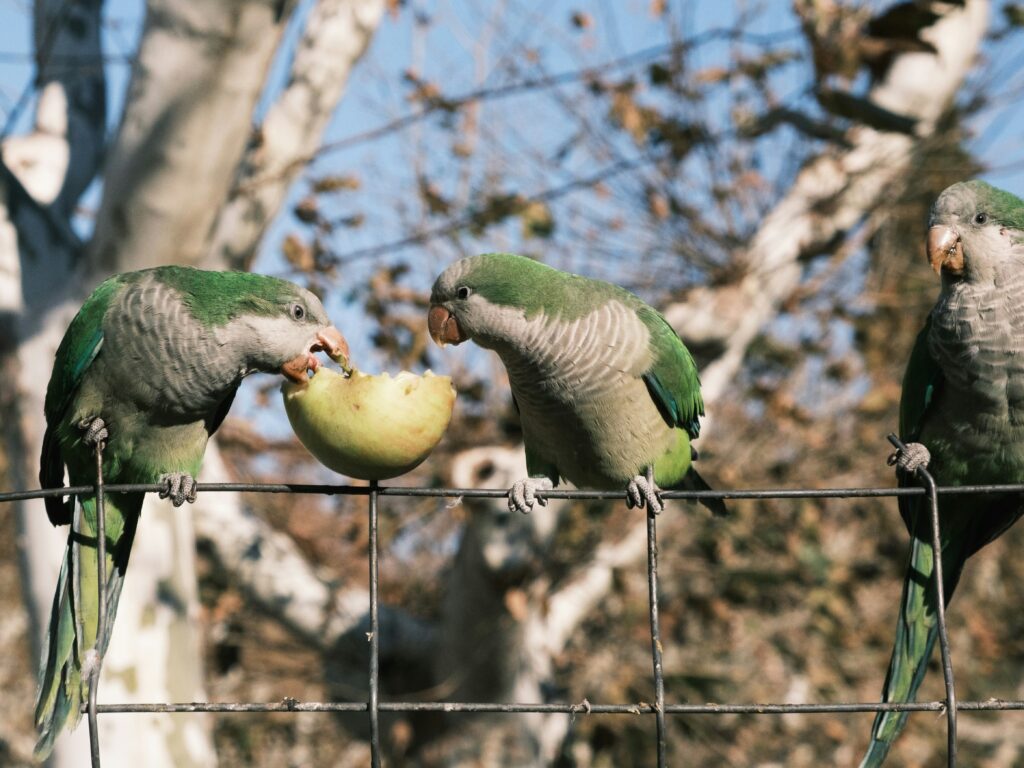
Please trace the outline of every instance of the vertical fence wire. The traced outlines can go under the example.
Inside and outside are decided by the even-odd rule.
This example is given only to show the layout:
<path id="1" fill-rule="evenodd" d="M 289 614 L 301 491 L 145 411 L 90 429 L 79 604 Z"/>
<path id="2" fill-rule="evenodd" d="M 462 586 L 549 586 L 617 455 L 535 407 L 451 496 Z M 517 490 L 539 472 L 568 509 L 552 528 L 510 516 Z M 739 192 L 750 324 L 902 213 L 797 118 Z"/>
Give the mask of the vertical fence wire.
<path id="1" fill-rule="evenodd" d="M 946 697 L 947 749 L 947 768 L 954 768 L 956 763 L 957 743 L 957 702 L 950 646 L 946 621 L 942 550 L 937 485 L 926 467 L 919 467 L 914 473 L 925 489 L 930 515 L 932 545 L 933 577 L 936 605 L 936 619 Z M 891 444 L 899 450 L 904 450 L 907 446 L 894 434 L 889 434 L 887 438 Z"/>
<path id="2" fill-rule="evenodd" d="M 945 603 L 940 526 L 936 488 L 933 477 L 923 467 L 916 471 L 926 487 L 931 515 L 933 558 L 933 576 L 935 585 L 937 625 L 946 697 L 947 743 L 947 768 L 953 768 L 956 764 L 957 742 L 957 705 L 950 645 L 945 614 Z"/>
<path id="3" fill-rule="evenodd" d="M 498 489 L 417 488 L 381 488 L 374 480 L 369 487 L 226 483 L 204 485 L 200 490 L 367 495 L 369 526 L 369 697 L 367 703 L 345 702 L 218 703 L 96 704 L 102 656 L 98 651 L 108 623 L 105 510 L 105 492 L 158 492 L 162 485 L 104 484 L 102 466 L 103 444 L 96 445 L 96 480 L 93 486 L 0 493 L 0 502 L 68 495 L 96 496 L 97 640 L 88 654 L 89 697 L 83 708 L 88 716 L 92 768 L 101 768 L 97 715 L 106 712 L 341 712 L 368 711 L 372 768 L 381 768 L 379 711 L 503 712 L 508 713 L 552 712 L 607 714 L 654 714 L 657 725 L 657 766 L 667 766 L 666 714 L 763 714 L 904 711 L 945 711 L 946 717 L 948 767 L 955 768 L 957 757 L 957 711 L 1023 711 L 1024 701 L 996 700 L 957 702 L 945 612 L 938 499 L 940 494 L 1024 493 L 1024 484 L 965 486 L 939 489 L 929 472 L 920 468 L 916 474 L 923 487 L 883 488 L 785 489 L 721 491 L 675 491 L 663 493 L 668 499 L 855 498 L 923 495 L 930 506 L 937 630 L 941 654 L 946 697 L 944 701 L 807 704 L 666 704 L 658 605 L 657 531 L 655 514 L 647 513 L 647 565 L 650 628 L 655 695 L 655 704 L 587 704 L 584 710 L 577 704 L 438 702 L 379 702 L 379 533 L 378 504 L 380 495 L 498 498 L 508 493 Z M 551 491 L 544 494 L 547 498 L 584 499 L 621 499 L 620 493 L 590 491 Z M 80 504 L 74 525 L 72 557 L 77 579 L 81 574 L 82 517 Z M 893 434 L 888 438 L 897 449 L 905 447 Z"/>
<path id="4" fill-rule="evenodd" d="M 651 635 L 653 670 L 655 689 L 655 707 L 657 763 L 658 768 L 665 768 L 667 747 L 665 713 L 663 662 L 658 609 L 657 534 L 656 524 L 657 514 L 651 511 L 648 504 L 647 523 L 647 566 L 649 601 L 649 615 Z"/>
<path id="5" fill-rule="evenodd" d="M 89 672 L 89 689 L 87 711 L 90 745 L 91 768 L 101 768 L 97 707 L 98 690 L 103 654 L 101 649 L 108 619 L 107 612 L 106 530 L 105 525 L 105 502 L 103 472 L 103 440 L 97 438 L 95 446 L 96 468 L 95 501 L 96 523 L 94 527 L 96 539 L 97 575 L 97 594 L 98 604 L 95 645 L 87 653 L 91 658 L 91 668 Z M 80 589 L 81 570 L 75 577 L 79 580 Z M 81 546 L 80 540 L 75 546 Z"/>
<path id="6" fill-rule="evenodd" d="M 380 768 L 379 695 L 379 642 L 378 551 L 378 481 L 370 481 L 370 490 L 368 498 L 369 524 L 369 584 L 370 614 L 369 694 L 368 709 L 370 734 L 371 764 L 372 768 Z"/>

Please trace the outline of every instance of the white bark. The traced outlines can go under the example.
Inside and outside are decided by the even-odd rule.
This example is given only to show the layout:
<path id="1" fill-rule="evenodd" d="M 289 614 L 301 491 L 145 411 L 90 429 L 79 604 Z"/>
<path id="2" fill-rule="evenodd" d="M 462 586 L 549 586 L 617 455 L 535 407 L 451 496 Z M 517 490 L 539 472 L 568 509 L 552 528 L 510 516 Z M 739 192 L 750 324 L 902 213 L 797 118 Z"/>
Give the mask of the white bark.
<path id="1" fill-rule="evenodd" d="M 937 54 L 916 53 L 900 55 L 885 78 L 870 90 L 870 98 L 885 108 L 918 119 L 917 136 L 883 133 L 860 125 L 849 130 L 849 149 L 831 150 L 811 160 L 800 173 L 789 192 L 764 219 L 745 256 L 747 273 L 736 283 L 721 287 L 701 287 L 691 292 L 686 301 L 668 307 L 665 315 L 685 340 L 719 345 L 722 351 L 701 373 L 703 396 L 711 411 L 739 370 L 749 346 L 801 281 L 800 259 L 825 248 L 836 237 L 858 226 L 872 209 L 885 200 L 889 189 L 912 169 L 916 146 L 934 131 L 936 121 L 948 109 L 975 60 L 988 18 L 988 0 L 969 0 L 963 8 L 948 7 L 943 17 L 922 35 L 936 47 Z M 514 693 L 519 701 L 539 700 L 539 684 L 549 675 L 554 657 L 561 653 L 582 620 L 606 598 L 615 568 L 638 568 L 646 555 L 645 520 L 638 514 L 636 524 L 616 542 L 605 542 L 557 591 L 537 596 L 514 629 L 516 640 L 503 643 L 510 658 L 488 660 L 495 669 L 517 668 L 515 678 L 505 682 L 504 696 Z M 548 760 L 565 735 L 569 718 L 537 715 L 537 731 L 543 758 Z M 454 459 L 454 473 L 483 462 L 507 463 L 507 448 L 477 448 Z M 502 485 L 498 473 L 486 485 Z"/>
<path id="2" fill-rule="evenodd" d="M 534 574 L 537 552 L 545 550 L 566 502 L 552 499 L 547 506 L 536 505 L 529 515 L 509 512 L 505 499 L 483 500 L 464 500 L 469 517 L 453 567 L 446 578 L 440 637 L 434 661 L 438 689 L 450 700 L 473 701 L 544 702 L 543 684 L 551 678 L 552 666 L 551 639 L 547 637 L 550 618 L 545 596 L 549 585 L 542 575 Z M 453 487 L 478 488 L 483 477 L 487 486 L 506 487 L 527 475 L 523 450 L 501 447 L 484 447 L 463 452 L 452 462 L 449 481 Z M 565 715 L 524 714 L 517 729 L 531 735 L 532 742 L 520 748 L 537 750 L 534 758 L 547 762 L 556 754 L 568 721 Z M 487 728 L 460 729 L 465 716 L 452 723 L 458 737 L 474 742 L 473 756 L 486 752 Z M 508 722 L 503 716 L 491 717 L 496 732 Z"/>
<path id="3" fill-rule="evenodd" d="M 246 509 L 239 494 L 235 493 L 203 494 L 201 508 L 196 507 L 195 523 L 197 535 L 209 543 L 220 566 L 228 571 L 260 608 L 279 619 L 293 631 L 311 643 L 326 650 L 365 621 L 369 608 L 368 589 L 363 585 L 351 588 L 334 588 L 318 576 L 312 566 L 288 536 L 273 529 Z M 230 475 L 215 445 L 211 444 L 205 456 L 201 482 L 215 482 Z"/>
<path id="4" fill-rule="evenodd" d="M 385 0 L 321 0 L 311 11 L 291 65 L 289 82 L 268 112 L 241 164 L 229 201 L 220 212 L 207 257 L 210 263 L 243 268 L 250 265 L 266 226 L 280 208 L 287 192 L 298 174 L 313 157 L 354 65 L 363 54 L 384 12 Z"/>
<path id="5" fill-rule="evenodd" d="M 4 163 L 32 198 L 40 205 L 48 205 L 54 202 L 63 187 L 70 156 L 67 128 L 68 105 L 64 85 L 53 80 L 41 89 L 37 106 L 34 130 L 25 136 L 11 136 L 3 142 L 0 152 Z"/>
<path id="6" fill-rule="evenodd" d="M 103 273 L 169 263 L 200 263 L 217 211 L 226 198 L 249 136 L 253 112 L 293 3 L 282 0 L 221 0 L 199 3 L 188 0 L 151 0 L 121 126 L 104 172 L 105 190 L 90 251 L 96 268 Z"/>

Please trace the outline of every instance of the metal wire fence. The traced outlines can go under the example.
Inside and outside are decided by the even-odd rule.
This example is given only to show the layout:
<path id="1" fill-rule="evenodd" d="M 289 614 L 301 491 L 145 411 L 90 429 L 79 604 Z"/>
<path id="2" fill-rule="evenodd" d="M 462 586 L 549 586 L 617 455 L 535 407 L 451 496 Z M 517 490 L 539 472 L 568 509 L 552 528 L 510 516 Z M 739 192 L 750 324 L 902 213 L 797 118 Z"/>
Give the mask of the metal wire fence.
<path id="1" fill-rule="evenodd" d="M 274 703 L 247 702 L 133 703 L 97 704 L 101 658 L 92 668 L 88 700 L 82 707 L 88 721 L 92 767 L 102 766 L 97 716 L 107 713 L 178 713 L 367 712 L 372 768 L 381 766 L 380 712 L 434 712 L 653 715 L 655 722 L 657 766 L 667 766 L 666 716 L 741 714 L 760 715 L 927 711 L 946 713 L 947 766 L 956 766 L 958 712 L 1024 710 L 1024 700 L 957 701 L 944 606 L 941 558 L 935 558 L 933 586 L 936 592 L 938 634 L 946 697 L 941 700 L 914 702 L 762 703 L 718 704 L 666 704 L 658 608 L 657 515 L 647 513 L 647 570 L 653 692 L 653 701 L 629 703 L 515 703 L 380 701 L 379 672 L 378 507 L 381 497 L 498 498 L 507 496 L 506 489 L 427 488 L 386 487 L 372 481 L 368 486 L 252 483 L 200 484 L 200 492 L 241 492 L 367 496 L 368 503 L 369 630 L 368 699 L 364 701 L 301 702 L 290 698 Z M 1024 484 L 938 487 L 925 468 L 917 470 L 918 487 L 882 488 L 773 489 L 713 491 L 663 491 L 662 498 L 683 500 L 808 499 L 924 496 L 930 506 L 933 548 L 940 550 L 938 499 L 940 495 L 1024 493 Z M 93 485 L 0 493 L 0 503 L 74 494 L 80 496 L 95 495 L 97 504 L 97 557 L 100 564 L 105 561 L 104 496 L 111 492 L 160 492 L 165 486 L 158 484 L 104 484 L 102 470 L 102 446 L 96 446 L 96 481 Z M 537 494 L 545 498 L 595 500 L 624 498 L 621 492 L 577 490 L 551 490 Z M 99 566 L 98 637 L 106 625 L 106 570 Z M 904 446 L 893 434 L 888 438 L 898 449 Z"/>

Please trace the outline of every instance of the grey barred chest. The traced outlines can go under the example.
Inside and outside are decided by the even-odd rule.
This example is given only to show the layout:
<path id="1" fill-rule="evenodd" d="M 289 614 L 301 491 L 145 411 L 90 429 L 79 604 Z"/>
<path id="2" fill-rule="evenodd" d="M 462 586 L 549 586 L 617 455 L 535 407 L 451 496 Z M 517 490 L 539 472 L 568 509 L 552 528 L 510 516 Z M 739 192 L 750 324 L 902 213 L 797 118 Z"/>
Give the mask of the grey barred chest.
<path id="1" fill-rule="evenodd" d="M 1010 422 L 1024 422 L 1024 328 L 1006 328 L 987 326 L 973 318 L 966 318 L 952 325 L 936 323 L 929 338 L 929 352 L 942 370 L 944 396 L 953 413 L 961 413 L 963 418 L 975 414 L 988 414 Z"/>
<path id="2" fill-rule="evenodd" d="M 942 369 L 943 381 L 921 436 L 926 445 L 937 442 L 939 466 L 942 462 L 941 452 L 947 450 L 970 465 L 970 475 L 977 482 L 1024 482 L 1024 360 L 1021 353 L 1024 342 L 1024 333 L 984 332 L 971 333 L 961 324 L 956 335 L 940 327 L 930 340 L 930 350 Z"/>
<path id="3" fill-rule="evenodd" d="M 673 443 L 674 435 L 653 403 L 642 380 L 625 377 L 617 386 L 604 392 L 582 392 L 569 382 L 550 379 L 531 383 L 528 387 L 519 386 L 512 380 L 512 389 L 519 409 L 525 440 L 533 453 L 557 467 L 560 475 L 579 487 L 617 488 L 663 454 Z"/>

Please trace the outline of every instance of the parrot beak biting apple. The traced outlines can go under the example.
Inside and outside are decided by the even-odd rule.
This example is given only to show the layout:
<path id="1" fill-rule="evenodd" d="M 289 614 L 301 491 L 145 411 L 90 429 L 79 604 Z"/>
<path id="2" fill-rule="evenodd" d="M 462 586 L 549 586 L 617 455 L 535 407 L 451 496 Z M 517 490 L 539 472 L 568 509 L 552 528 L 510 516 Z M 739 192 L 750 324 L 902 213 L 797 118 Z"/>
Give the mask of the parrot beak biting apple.
<path id="1" fill-rule="evenodd" d="M 927 240 L 927 252 L 930 263 L 936 273 L 940 274 L 944 271 L 953 275 L 962 275 L 964 268 L 964 258 L 961 240 L 955 229 L 944 225 L 936 225 L 929 228 Z"/>
<path id="2" fill-rule="evenodd" d="M 446 307 L 435 305 L 430 308 L 428 315 L 428 327 L 430 335 L 438 345 L 443 346 L 448 343 L 456 345 L 465 341 L 467 337 L 463 332 L 455 316 Z"/>
<path id="3" fill-rule="evenodd" d="M 332 325 L 318 332 L 316 342 L 311 348 L 311 352 L 324 351 L 334 360 L 347 365 L 349 354 L 349 348 L 346 340 L 338 329 Z"/>
<path id="4" fill-rule="evenodd" d="M 348 366 L 349 349 L 346 340 L 338 329 L 332 325 L 319 331 L 314 341 L 306 352 L 286 362 L 281 369 L 281 373 L 291 380 L 300 383 L 307 380 L 307 370 L 317 371 L 320 363 L 314 353 L 324 351 L 344 368 Z"/>

